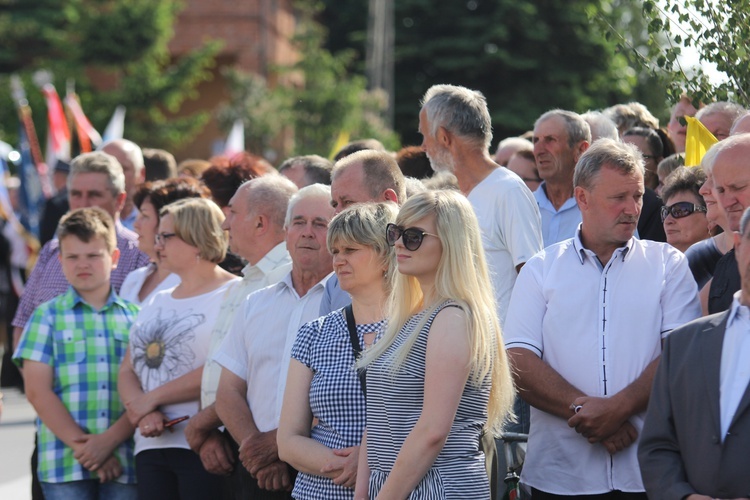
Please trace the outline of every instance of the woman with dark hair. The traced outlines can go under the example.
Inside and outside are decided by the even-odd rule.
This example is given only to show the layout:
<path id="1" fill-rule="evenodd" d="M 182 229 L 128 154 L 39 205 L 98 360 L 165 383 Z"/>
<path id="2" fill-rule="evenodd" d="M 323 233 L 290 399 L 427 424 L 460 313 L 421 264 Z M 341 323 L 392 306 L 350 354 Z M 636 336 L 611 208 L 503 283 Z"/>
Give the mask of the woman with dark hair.
<path id="1" fill-rule="evenodd" d="M 160 257 L 155 248 L 155 239 L 159 223 L 159 212 L 165 206 L 180 199 L 191 198 L 207 198 L 210 194 L 209 190 L 199 182 L 194 179 L 186 178 L 175 178 L 162 181 L 147 182 L 139 187 L 133 198 L 134 203 L 138 209 L 138 214 L 133 228 L 139 237 L 138 244 L 140 250 L 149 256 L 150 261 L 149 265 L 135 270 L 128 274 L 121 288 L 120 293 L 121 298 L 140 305 L 159 291 L 169 289 L 179 284 L 179 277 L 159 265 Z"/>
<path id="2" fill-rule="evenodd" d="M 706 202 L 699 191 L 706 179 L 706 175 L 701 168 L 693 168 L 679 167 L 667 177 L 662 193 L 662 197 L 665 204 L 661 209 L 661 217 L 668 243 L 682 252 L 686 251 L 691 245 L 709 237 Z"/>

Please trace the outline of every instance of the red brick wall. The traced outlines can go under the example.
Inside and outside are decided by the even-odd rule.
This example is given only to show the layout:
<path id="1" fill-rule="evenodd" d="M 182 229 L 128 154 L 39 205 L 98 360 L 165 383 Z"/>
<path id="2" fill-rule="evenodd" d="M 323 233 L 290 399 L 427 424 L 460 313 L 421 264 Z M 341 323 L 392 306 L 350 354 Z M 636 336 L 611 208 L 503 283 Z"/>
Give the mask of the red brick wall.
<path id="1" fill-rule="evenodd" d="M 204 110 L 212 113 L 227 99 L 228 93 L 220 73 L 221 68 L 226 65 L 235 65 L 245 71 L 257 72 L 273 83 L 278 79 L 269 71 L 274 65 L 290 65 L 296 56 L 290 42 L 294 32 L 295 20 L 290 0 L 186 0 L 185 7 L 179 15 L 175 28 L 175 34 L 169 45 L 172 56 L 178 57 L 198 47 L 207 39 L 221 40 L 224 44 L 214 72 L 214 81 L 202 84 L 199 88 L 199 99 L 183 105 L 182 113 Z M 220 130 L 214 118 L 192 142 L 174 153 L 178 161 L 188 158 L 206 158 L 210 155 L 213 141 L 224 138 L 225 132 Z"/>

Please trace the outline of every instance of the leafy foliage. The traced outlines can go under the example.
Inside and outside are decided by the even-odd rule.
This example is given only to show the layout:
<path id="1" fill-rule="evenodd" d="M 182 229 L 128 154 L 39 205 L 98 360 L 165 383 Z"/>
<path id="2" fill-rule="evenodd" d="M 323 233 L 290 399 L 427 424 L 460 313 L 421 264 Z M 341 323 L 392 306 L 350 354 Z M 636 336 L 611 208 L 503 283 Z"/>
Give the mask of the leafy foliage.
<path id="1" fill-rule="evenodd" d="M 64 94 L 65 81 L 73 80 L 84 109 L 95 127 L 100 130 L 105 127 L 116 105 L 127 106 L 125 136 L 147 147 L 173 148 L 190 139 L 209 118 L 206 113 L 174 117 L 184 101 L 196 97 L 195 90 L 198 83 L 211 77 L 209 71 L 219 47 L 219 43 L 209 43 L 176 61 L 171 60 L 167 48 L 179 3 L 170 0 L 1 0 L 5 7 L 0 13 L 0 29 L 4 34 L 3 45 L 0 49 L 0 108 L 12 114 L 13 107 L 7 82 L 10 72 L 23 75 L 38 131 L 42 137 L 46 128 L 46 108 L 40 95 L 31 83 L 30 75 L 40 69 L 50 70 L 54 76 L 58 92 Z M 14 119 L 0 121 L 0 134 L 9 142 L 15 142 L 17 124 Z"/>
<path id="2" fill-rule="evenodd" d="M 295 4 L 297 11 L 297 24 L 293 43 L 300 55 L 294 65 L 273 68 L 282 84 L 270 88 L 264 78 L 232 70 L 225 74 L 230 86 L 230 100 L 228 105 L 220 109 L 218 115 L 221 125 L 228 130 L 237 118 L 242 118 L 245 124 L 246 146 L 252 151 L 266 151 L 279 131 L 289 130 L 294 138 L 293 149 L 284 154 L 318 154 L 325 157 L 329 156 L 337 140 L 343 134 L 353 139 L 374 137 L 395 150 L 399 147 L 398 136 L 384 123 L 382 116 L 388 102 L 381 93 L 367 91 L 365 77 L 352 73 L 352 65 L 356 54 L 349 49 L 333 53 L 324 47 L 328 32 L 317 20 L 322 6 L 314 2 L 300 1 Z"/>
<path id="3" fill-rule="evenodd" d="M 618 41 L 604 36 L 599 22 L 619 23 L 630 12 L 630 19 L 641 16 L 639 0 L 470 0 L 459 2 L 436 2 L 425 0 L 400 0 L 395 3 L 395 107 L 395 126 L 405 143 L 416 143 L 420 140 L 416 133 L 419 102 L 425 91 L 433 84 L 447 83 L 465 86 L 482 91 L 488 100 L 496 140 L 528 130 L 543 112 L 558 107 L 582 112 L 636 99 L 653 109 L 663 107 L 664 95 L 657 82 L 648 75 L 641 76 L 626 51 L 618 50 Z M 367 0 L 351 0 L 344 5 L 334 0 L 325 0 L 328 8 L 322 15 L 335 36 L 330 42 L 344 45 L 337 47 L 329 45 L 330 50 L 341 50 L 342 46 L 353 47 L 363 55 L 366 24 L 361 13 L 367 11 Z"/>
<path id="4" fill-rule="evenodd" d="M 669 81 L 669 96 L 676 102 L 682 94 L 686 92 L 696 101 L 707 102 L 714 100 L 731 100 L 750 107 L 750 57 L 746 43 L 750 38 L 750 0 L 729 0 L 725 2 L 715 2 L 707 0 L 643 0 L 643 14 L 648 20 L 648 29 L 650 40 L 648 57 L 644 64 L 655 72 L 663 72 Z M 727 75 L 727 80 L 720 82 L 711 82 L 702 68 L 684 68 L 680 57 L 688 46 L 698 52 L 699 60 L 703 63 L 715 64 L 717 69 Z"/>

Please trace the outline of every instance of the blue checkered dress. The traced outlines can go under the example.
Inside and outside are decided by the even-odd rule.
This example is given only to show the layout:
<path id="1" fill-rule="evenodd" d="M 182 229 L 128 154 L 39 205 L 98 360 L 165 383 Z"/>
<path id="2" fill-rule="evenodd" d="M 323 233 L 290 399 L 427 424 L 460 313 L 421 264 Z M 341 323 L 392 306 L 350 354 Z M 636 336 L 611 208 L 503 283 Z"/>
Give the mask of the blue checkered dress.
<path id="1" fill-rule="evenodd" d="M 313 373 L 310 390 L 310 405 L 313 416 L 318 418 L 318 423 L 311 431 L 311 438 L 332 449 L 339 449 L 360 445 L 366 421 L 366 404 L 358 376 L 354 368 L 355 361 L 347 325 L 343 310 L 338 310 L 304 325 L 299 331 L 292 350 L 292 357 L 308 367 Z M 333 483 L 331 479 L 321 476 L 307 474 L 300 472 L 297 477 L 292 494 L 295 499 L 353 499 L 353 490 Z M 381 331 L 385 326 L 385 320 L 377 323 L 357 325 L 357 333 L 362 347 L 364 334 Z"/>

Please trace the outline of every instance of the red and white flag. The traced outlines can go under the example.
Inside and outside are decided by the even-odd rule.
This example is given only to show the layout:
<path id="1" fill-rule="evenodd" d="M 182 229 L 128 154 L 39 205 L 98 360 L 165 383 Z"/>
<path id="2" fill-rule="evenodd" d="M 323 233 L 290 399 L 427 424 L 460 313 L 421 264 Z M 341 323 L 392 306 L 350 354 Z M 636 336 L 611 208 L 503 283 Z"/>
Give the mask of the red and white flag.
<path id="1" fill-rule="evenodd" d="M 61 101 L 57 93 L 55 88 L 51 83 L 47 83 L 42 88 L 42 92 L 45 98 L 48 114 L 48 129 L 47 140 L 46 163 L 49 166 L 54 166 L 58 159 L 70 161 L 71 155 L 71 136 Z"/>
<path id="2" fill-rule="evenodd" d="M 80 148 L 82 153 L 90 152 L 101 144 L 102 140 L 101 136 L 91 124 L 82 109 L 76 93 L 69 91 L 66 95 L 64 102 L 74 121 L 78 138 Z"/>

